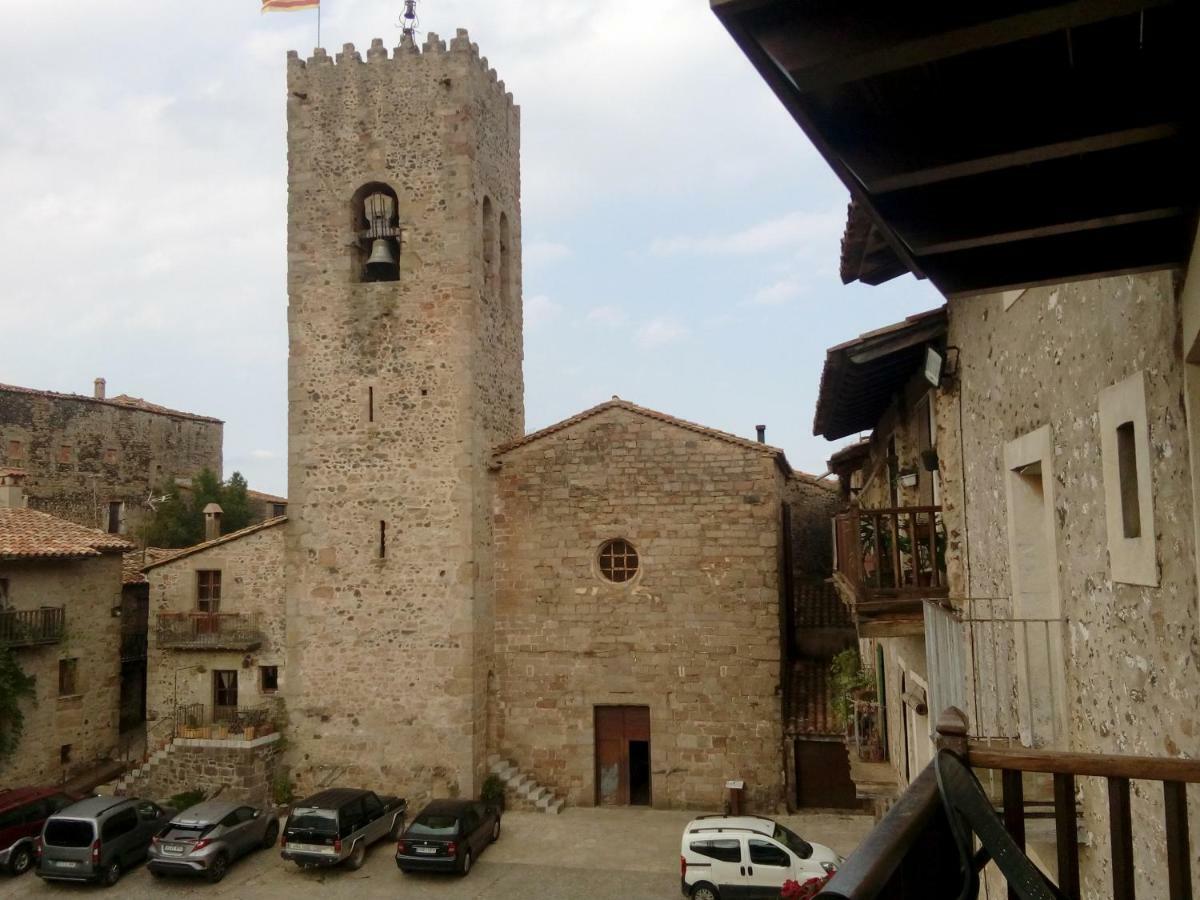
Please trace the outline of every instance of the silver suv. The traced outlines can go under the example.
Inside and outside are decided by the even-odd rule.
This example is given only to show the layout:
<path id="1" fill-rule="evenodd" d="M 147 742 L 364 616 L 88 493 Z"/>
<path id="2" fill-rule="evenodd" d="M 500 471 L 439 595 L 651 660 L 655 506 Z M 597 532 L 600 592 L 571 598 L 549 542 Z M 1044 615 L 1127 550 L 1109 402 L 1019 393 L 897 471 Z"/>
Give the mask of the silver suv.
<path id="1" fill-rule="evenodd" d="M 279 823 L 274 815 L 245 804 L 214 800 L 209 800 L 191 807 L 178 815 L 154 838 L 150 848 L 148 868 L 155 877 L 170 874 L 203 875 L 211 882 L 218 882 L 224 877 L 231 863 L 245 854 L 274 846 L 279 833 Z"/>

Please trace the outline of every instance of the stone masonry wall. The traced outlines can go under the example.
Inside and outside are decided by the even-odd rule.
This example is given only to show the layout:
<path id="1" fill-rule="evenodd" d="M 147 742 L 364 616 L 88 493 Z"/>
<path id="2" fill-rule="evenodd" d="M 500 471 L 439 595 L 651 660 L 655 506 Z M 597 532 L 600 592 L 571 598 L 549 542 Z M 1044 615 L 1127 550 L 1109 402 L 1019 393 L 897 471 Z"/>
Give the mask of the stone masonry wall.
<path id="1" fill-rule="evenodd" d="M 492 710 L 495 750 L 575 805 L 592 805 L 596 799 L 594 714 L 598 705 L 649 706 L 653 805 L 663 807 L 721 809 L 726 779 L 745 778 L 750 810 L 773 811 L 783 797 L 779 622 L 780 512 L 784 479 L 772 456 L 617 408 L 608 410 L 504 454 L 496 479 L 497 578 L 495 692 Z M 616 585 L 601 578 L 597 566 L 598 547 L 609 538 L 627 538 L 640 552 L 640 572 L 632 581 Z"/>
<path id="2" fill-rule="evenodd" d="M 795 580 L 823 580 L 831 575 L 833 558 L 832 541 L 832 519 L 843 504 L 834 481 L 818 482 L 803 473 L 796 473 L 785 482 L 785 500 L 791 511 L 792 564 Z"/>
<path id="3" fill-rule="evenodd" d="M 221 475 L 223 427 L 218 420 L 153 412 L 82 396 L 59 395 L 0 387 L 0 465 L 22 468 L 29 473 L 24 486 L 30 507 L 90 527 L 108 530 L 109 502 L 123 502 L 121 533 L 135 536 L 148 513 L 144 503 L 152 490 L 177 477 L 192 477 L 206 467 Z"/>
<path id="4" fill-rule="evenodd" d="M 166 801 L 178 794 L 200 789 L 208 798 L 218 794 L 223 799 L 260 806 L 269 805 L 273 802 L 273 785 L 279 769 L 282 742 L 278 733 L 257 740 L 244 742 L 196 740 L 177 740 L 155 762 L 144 769 L 143 774 L 126 782 L 124 794 L 130 797 L 141 797 L 159 802 Z"/>
<path id="5" fill-rule="evenodd" d="M 23 700 L 24 734 L 13 756 L 0 762 L 0 788 L 43 783 L 59 783 L 112 753 L 117 744 L 120 687 L 119 638 L 120 618 L 113 615 L 112 609 L 121 607 L 122 555 L 114 553 L 82 560 L 0 561 L 0 578 L 8 579 L 10 606 L 18 611 L 46 606 L 65 606 L 65 638 L 59 643 L 33 647 L 19 647 L 12 650 L 16 662 L 25 673 L 36 678 L 35 697 Z M 76 693 L 59 696 L 59 660 L 76 658 Z M 60 763 L 61 746 L 70 745 L 69 763 Z"/>
<path id="6" fill-rule="evenodd" d="M 259 706 L 284 694 L 288 686 L 283 564 L 285 522 L 277 521 L 240 536 L 153 567 L 147 573 L 150 589 L 147 677 L 147 715 L 151 728 L 156 720 L 172 716 L 176 699 L 179 705 L 202 703 L 210 713 L 213 700 L 213 670 L 238 670 L 238 706 L 245 708 Z M 195 612 L 197 604 L 197 571 L 220 570 L 222 590 L 220 612 L 249 615 L 262 633 L 262 646 L 252 651 L 176 649 L 160 647 L 157 631 L 159 614 Z M 278 668 L 279 690 L 275 695 L 259 690 L 262 666 L 274 666 Z"/>
<path id="7" fill-rule="evenodd" d="M 350 45 L 333 60 L 322 49 L 305 62 L 293 54 L 288 65 L 289 209 L 289 516 L 286 556 L 288 643 L 289 761 L 302 791 L 340 772 L 344 780 L 413 798 L 477 791 L 485 769 L 485 698 L 491 631 L 491 546 L 487 465 L 493 447 L 523 432 L 520 283 L 519 112 L 462 31 L 448 45 L 430 33 L 422 50 L 406 39 L 392 54 L 377 40 L 362 58 Z M 399 282 L 357 283 L 355 193 L 375 182 L 395 190 L 403 234 Z"/>
<path id="8" fill-rule="evenodd" d="M 1200 661 L 1190 482 L 1178 305 L 1171 273 L 1156 273 L 1029 289 L 1007 311 L 1000 295 L 951 301 L 949 343 L 960 348 L 963 456 L 953 428 L 940 435 L 951 538 L 955 538 L 952 595 L 968 598 L 1010 598 L 1011 584 L 1003 452 L 1005 443 L 1048 424 L 1051 429 L 1057 576 L 1066 621 L 1065 661 L 1069 716 L 1067 749 L 1090 752 L 1195 757 L 1200 729 L 1195 697 Z M 1108 564 L 1104 488 L 1098 424 L 1098 393 L 1141 370 L 1145 374 L 1159 586 L 1145 587 L 1113 582 Z M 1167 897 L 1161 790 L 1151 782 L 1133 782 L 1133 818 L 1138 897 Z M 1085 824 L 1093 840 L 1082 856 L 1085 897 L 1110 897 L 1107 797 L 1102 780 L 1081 778 Z M 1200 808 L 1192 802 L 1192 834 L 1200 833 Z M 962 539 L 964 481 L 969 550 Z M 996 612 L 1008 611 L 1003 599 Z"/>

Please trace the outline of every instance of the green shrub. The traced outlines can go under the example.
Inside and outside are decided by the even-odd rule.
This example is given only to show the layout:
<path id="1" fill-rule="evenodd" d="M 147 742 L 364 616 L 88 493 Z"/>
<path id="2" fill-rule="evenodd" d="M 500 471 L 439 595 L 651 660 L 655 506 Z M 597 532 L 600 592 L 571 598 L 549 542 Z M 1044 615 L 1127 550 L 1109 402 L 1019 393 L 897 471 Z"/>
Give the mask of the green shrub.
<path id="1" fill-rule="evenodd" d="M 844 727 L 852 720 L 855 699 L 874 691 L 876 686 L 874 672 L 863 668 L 857 648 L 850 648 L 839 653 L 833 660 L 830 672 L 830 682 L 832 698 L 832 709 L 839 726 Z"/>
<path id="2" fill-rule="evenodd" d="M 167 804 L 174 809 L 181 812 L 199 803 L 204 800 L 206 796 L 205 792 L 197 789 L 193 789 L 172 796 Z"/>
<path id="3" fill-rule="evenodd" d="M 495 807 L 503 808 L 505 798 L 503 781 L 495 774 L 489 774 L 483 783 L 480 794 L 480 799 L 485 803 Z"/>
<path id="4" fill-rule="evenodd" d="M 294 787 L 287 772 L 280 770 L 275 776 L 272 783 L 272 791 L 274 802 L 280 806 L 289 806 L 295 801 Z"/>

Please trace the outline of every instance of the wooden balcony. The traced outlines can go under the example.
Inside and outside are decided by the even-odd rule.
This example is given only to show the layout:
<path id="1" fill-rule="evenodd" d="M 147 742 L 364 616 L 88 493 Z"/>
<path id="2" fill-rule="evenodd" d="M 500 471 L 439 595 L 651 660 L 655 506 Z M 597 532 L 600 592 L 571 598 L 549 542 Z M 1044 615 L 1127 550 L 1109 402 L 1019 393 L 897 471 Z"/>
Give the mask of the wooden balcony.
<path id="1" fill-rule="evenodd" d="M 986 783 L 992 771 L 1000 783 L 998 816 L 1020 849 L 1026 852 L 1026 824 L 1038 804 L 1026 802 L 1026 793 L 1039 777 L 1050 785 L 1054 821 L 1053 847 L 1041 867 L 1066 898 L 1080 899 L 1079 819 L 1076 801 L 1077 784 L 1084 779 L 1100 779 L 1107 793 L 1109 843 L 1103 850 L 1109 862 L 1110 896 L 1118 900 L 1134 900 L 1137 877 L 1133 854 L 1133 827 L 1130 802 L 1132 781 L 1144 782 L 1136 793 L 1142 797 L 1161 798 L 1161 816 L 1166 830 L 1147 839 L 1165 841 L 1165 880 L 1171 900 L 1192 900 L 1192 863 L 1186 786 L 1200 782 L 1200 760 L 1073 753 L 995 746 L 968 739 L 965 716 L 951 708 L 938 720 L 939 746 L 956 751 Z M 919 775 L 818 896 L 830 900 L 873 900 L 877 898 L 959 898 L 965 879 L 933 763 Z"/>
<path id="2" fill-rule="evenodd" d="M 158 646 L 165 649 L 188 650 L 226 650 L 247 651 L 257 649 L 264 643 L 262 633 L 255 618 L 244 614 L 187 612 L 183 613 L 160 613 L 157 617 L 156 633 Z"/>
<path id="3" fill-rule="evenodd" d="M 63 640 L 65 632 L 65 607 L 44 607 L 39 609 L 27 610 L 10 610 L 0 611 L 0 645 L 11 647 L 32 646 L 55 644 Z"/>
<path id="4" fill-rule="evenodd" d="M 945 557 L 946 540 L 940 505 L 867 510 L 851 509 L 834 518 L 835 553 L 833 581 L 853 614 L 861 637 L 882 637 L 923 634 L 922 601 L 948 597 Z"/>

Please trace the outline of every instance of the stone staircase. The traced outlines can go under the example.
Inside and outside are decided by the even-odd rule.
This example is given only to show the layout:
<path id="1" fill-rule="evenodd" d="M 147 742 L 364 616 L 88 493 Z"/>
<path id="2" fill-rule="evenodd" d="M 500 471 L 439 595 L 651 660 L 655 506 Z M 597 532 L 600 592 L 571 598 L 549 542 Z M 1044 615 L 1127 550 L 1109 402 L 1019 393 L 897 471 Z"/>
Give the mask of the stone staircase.
<path id="1" fill-rule="evenodd" d="M 167 743 L 129 771 L 114 784 L 113 794 L 117 796 L 125 796 L 132 785 L 144 782 L 153 769 L 173 752 L 176 744 L 172 741 Z"/>
<path id="2" fill-rule="evenodd" d="M 565 801 L 555 796 L 553 792 L 537 783 L 532 777 L 520 771 L 516 765 L 499 755 L 490 755 L 488 759 L 489 771 L 499 777 L 504 784 L 509 809 L 525 808 L 557 815 L 564 806 Z"/>

